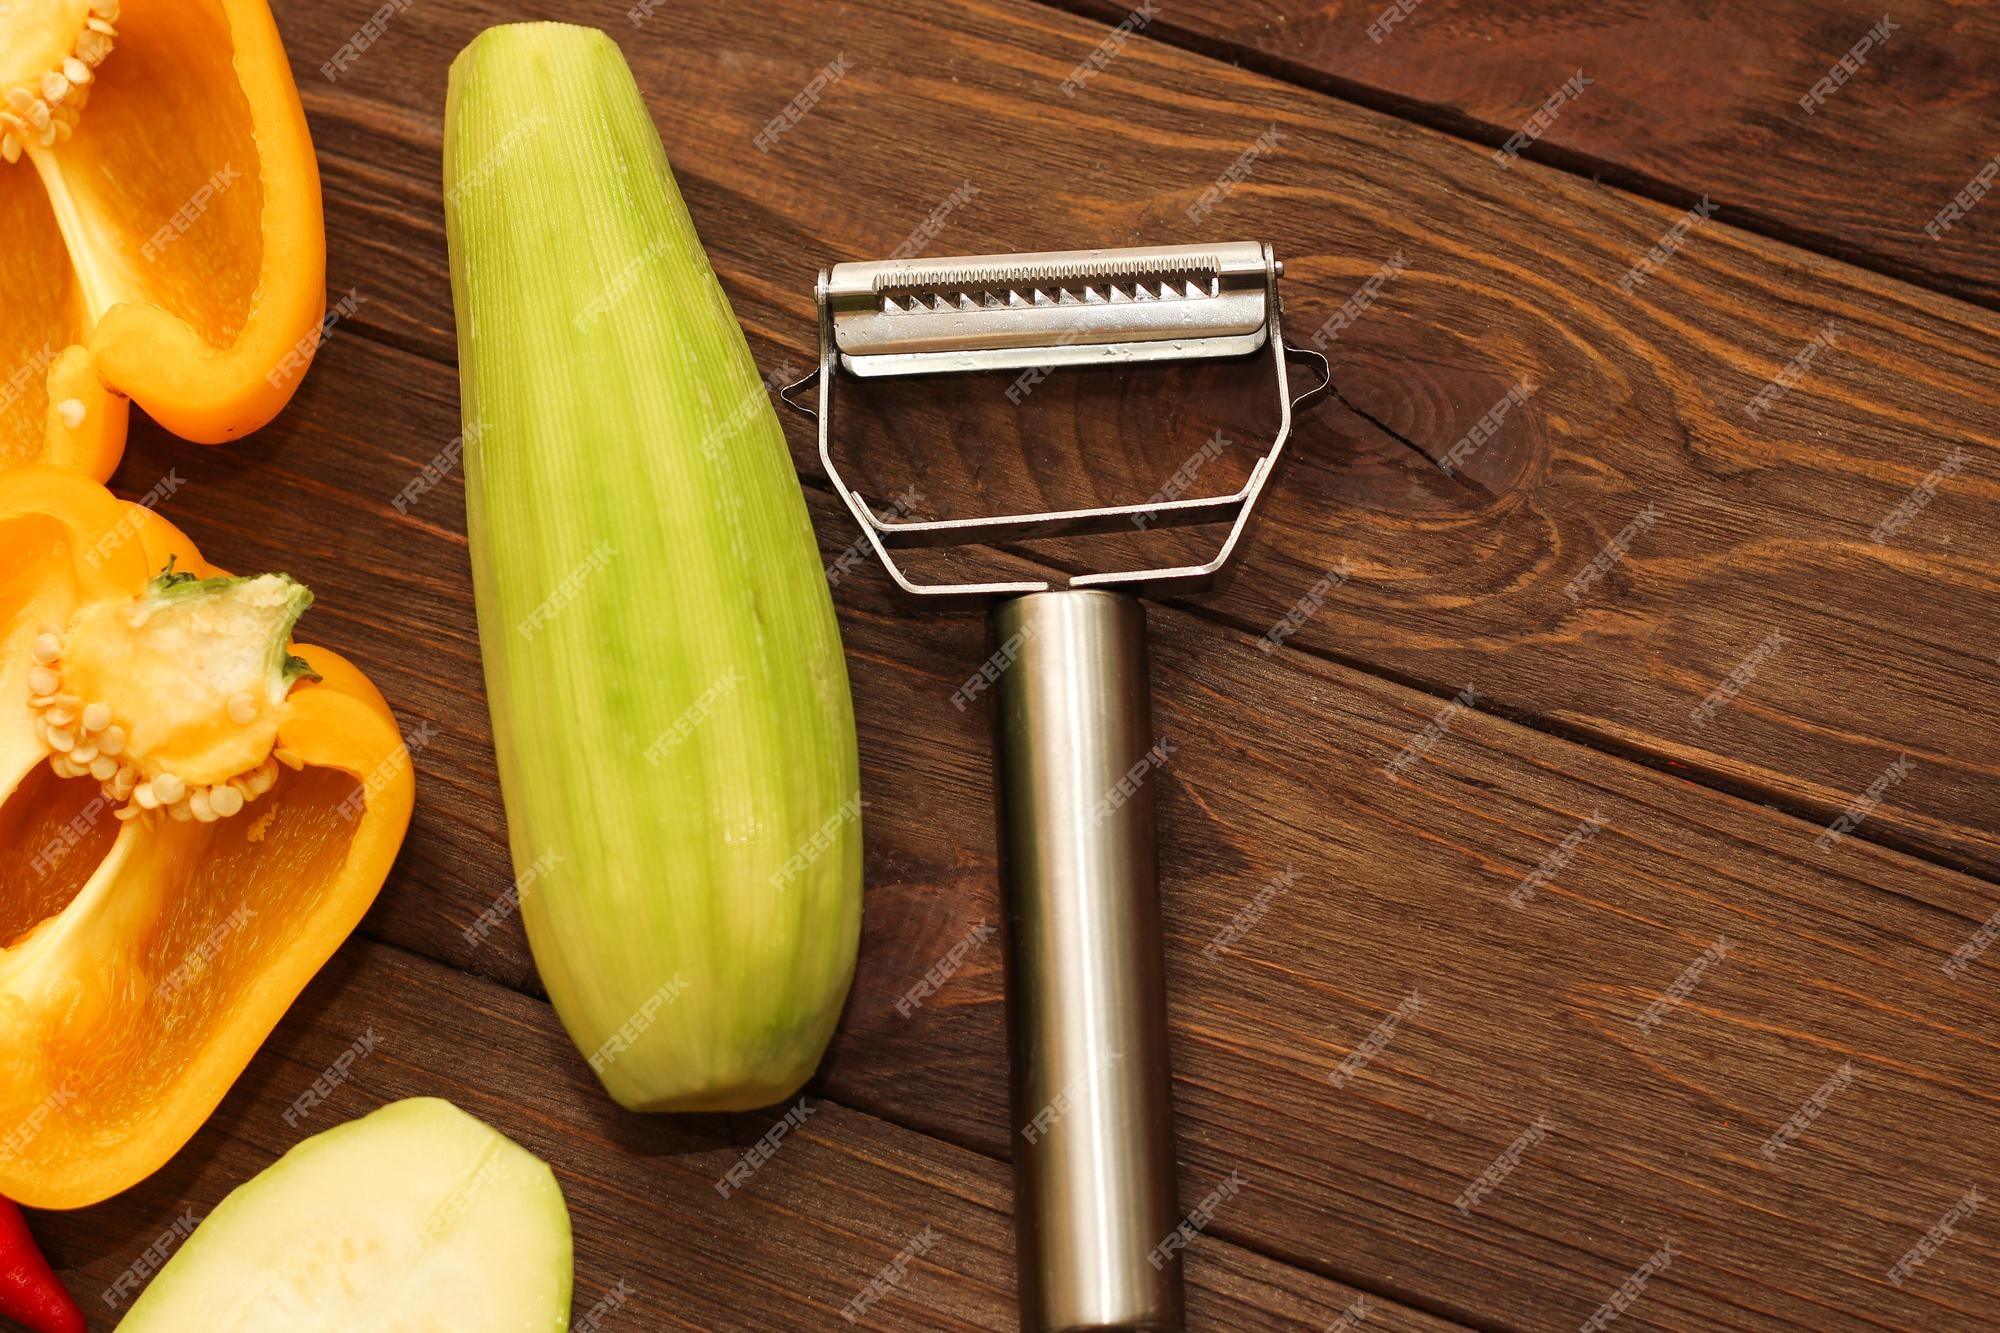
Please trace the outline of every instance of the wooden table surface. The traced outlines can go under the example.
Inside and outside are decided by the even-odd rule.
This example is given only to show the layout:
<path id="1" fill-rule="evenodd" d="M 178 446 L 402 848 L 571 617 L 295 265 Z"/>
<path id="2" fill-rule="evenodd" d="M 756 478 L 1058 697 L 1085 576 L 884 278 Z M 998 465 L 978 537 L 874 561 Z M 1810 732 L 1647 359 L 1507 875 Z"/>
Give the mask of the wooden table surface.
<path id="1" fill-rule="evenodd" d="M 841 1307 L 927 1227 L 936 1240 L 863 1327 L 1000 1330 L 1014 1321 L 1000 948 L 976 947 L 935 997 L 905 1018 L 894 1001 L 978 923 L 999 921 L 986 718 L 950 698 L 983 653 L 977 619 L 912 618 L 872 567 L 835 580 L 861 735 L 868 881 L 859 975 L 804 1126 L 731 1198 L 713 1185 L 777 1114 L 645 1118 L 605 1099 L 543 1000 L 517 920 L 483 940 L 465 931 L 512 880 L 481 681 L 457 474 L 401 514 L 391 503 L 459 431 L 438 157 L 447 63 L 485 25 L 535 16 L 599 23 L 623 44 L 761 368 L 810 363 L 816 268 L 889 253 L 931 219 L 930 254 L 1254 237 L 1276 245 L 1296 340 L 1396 263 L 1330 345 L 1336 394 L 1307 412 L 1238 577 L 1216 594 L 1153 607 L 1155 717 L 1177 747 L 1159 791 L 1181 1197 L 1191 1205 L 1233 1170 L 1247 1181 L 1188 1252 L 1195 1329 L 1444 1328 L 1573 1329 L 1633 1281 L 1618 1328 L 1992 1328 L 2000 1220 L 1961 1198 L 2000 1185 L 2000 952 L 1946 969 L 2000 906 L 2000 202 L 1977 205 L 1935 240 L 1924 227 L 2000 153 L 2000 19 L 1986 6 L 1915 0 L 1808 114 L 1799 104 L 1882 15 L 1831 2 L 1510 5 L 1493 0 L 1159 0 L 1072 97 L 1061 89 L 1124 15 L 1123 0 L 650 5 L 635 25 L 623 0 L 284 0 L 276 6 L 317 143 L 327 207 L 330 301 L 352 300 L 289 410 L 248 442 L 207 451 L 139 423 L 115 487 L 131 497 L 178 473 L 167 515 L 231 567 L 288 569 L 319 593 L 303 632 L 367 669 L 410 729 L 429 723 L 413 831 L 378 903 L 190 1145 L 152 1179 L 99 1207 L 33 1221 L 98 1328 L 115 1323 L 109 1285 L 189 1210 L 197 1217 L 303 1135 L 409 1094 L 446 1094 L 553 1163 L 575 1220 L 579 1328 L 779 1330 L 847 1327 Z M 911 396 L 858 437 L 853 467 L 878 494 L 917 486 L 931 515 L 1145 498 L 1219 426 L 1233 439 L 1204 482 L 1241 467 L 1263 418 L 1213 375 L 1054 387 L 1019 414 L 972 394 Z M 799 418 L 784 415 L 827 559 L 853 541 Z M 371 1032 L 375 1045 L 323 1108 L 293 1129 L 281 1113 L 337 1054 Z M 833 60 L 847 70 L 768 154 L 752 137 Z M 1437 461 L 1525 380 L 1499 432 L 1448 473 Z M 1503 164 L 1494 153 L 1581 71 L 1540 138 Z M 1619 279 L 1698 204 L 1677 250 L 1643 284 Z M 1209 943 L 1287 869 L 1295 879 L 1236 942 Z M 1019 548 L 1001 565 L 1075 569 L 1105 552 Z M 1809 372 L 1760 415 L 1750 403 L 1818 339 Z M 336 80 L 320 69 L 375 14 L 380 33 Z M 1956 1228 L 1912 1273 L 1891 1270 L 1951 1214 Z M 1936 493 L 1883 542 L 1870 535 L 1920 487 Z M 1882 798 L 1844 839 L 1825 830 L 1873 788 Z M 1305 622 L 1272 654 L 1257 639 L 1296 606 Z M 1599 578 L 1576 580 L 1622 533 L 1624 555 Z M 1198 223 L 1187 210 L 1229 176 L 1241 177 Z"/>

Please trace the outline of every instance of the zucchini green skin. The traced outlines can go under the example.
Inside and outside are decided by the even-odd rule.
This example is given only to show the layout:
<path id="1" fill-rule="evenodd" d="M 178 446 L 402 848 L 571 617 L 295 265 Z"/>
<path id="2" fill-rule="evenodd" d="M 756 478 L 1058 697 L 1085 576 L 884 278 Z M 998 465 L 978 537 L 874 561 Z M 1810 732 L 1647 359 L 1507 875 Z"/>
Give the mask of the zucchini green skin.
<path id="1" fill-rule="evenodd" d="M 831 596 L 790 454 L 743 335 L 704 253 L 636 84 L 616 45 L 601 32 L 554 23 L 492 28 L 469 45 L 451 67 L 445 137 L 447 222 L 459 348 L 469 538 L 486 683 L 516 872 L 540 864 L 520 908 L 542 980 L 572 1038 L 618 1103 L 634 1110 L 731 1110 L 784 1100 L 811 1074 L 832 1034 L 853 974 L 862 899 L 859 776 L 851 701 Z"/>

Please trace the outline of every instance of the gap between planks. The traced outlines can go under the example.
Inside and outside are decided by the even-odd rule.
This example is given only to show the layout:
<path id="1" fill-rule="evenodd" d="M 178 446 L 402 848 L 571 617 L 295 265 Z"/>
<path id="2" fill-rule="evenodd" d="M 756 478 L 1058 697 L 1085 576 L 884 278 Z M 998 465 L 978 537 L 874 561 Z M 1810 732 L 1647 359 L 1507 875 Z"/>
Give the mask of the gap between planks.
<path id="1" fill-rule="evenodd" d="M 1821 808 L 1750 780 L 1734 778 L 1708 767 L 1624 741 L 1593 728 L 1519 710 L 1496 708 L 1488 701 L 1474 701 L 1469 708 L 1568 745 L 1688 781 L 1702 788 L 1761 807 L 1806 828 L 1822 827 L 1841 811 L 1832 805 Z M 1882 821 L 1868 821 L 1847 835 L 1849 840 L 1872 845 L 1998 887 L 2000 879 L 1972 861 L 1962 861 L 1893 834 L 1884 837 Z M 1299 646 L 1290 650 L 1417 693 L 1443 704 L 1456 696 L 1456 688 L 1413 676 L 1388 666 L 1327 649 Z M 1253 636 L 1263 631 L 1201 601 L 1188 598 L 1169 598 L 1160 603 L 1201 621 Z M 377 347 L 443 368 L 456 377 L 458 367 L 426 352 L 408 346 L 365 323 L 356 322 L 348 331 Z M 824 477 L 800 472 L 800 483 L 824 494 L 834 494 Z M 1034 559 L 1023 547 L 1004 545 L 995 549 Z"/>
<path id="2" fill-rule="evenodd" d="M 1515 131 L 1445 106 L 1302 65 L 1254 46 L 1196 32 L 1166 18 L 1150 22 L 1136 40 L 1149 40 L 1210 62 L 1237 67 L 1296 89 L 1400 120 L 1458 141 L 1488 149 L 1500 147 Z M 1767 215 L 1753 205 L 1737 201 L 1728 204 L 1730 219 L 1714 218 L 1708 225 L 1751 234 L 1885 277 L 1949 300 L 2000 311 L 2000 300 L 1986 300 L 1944 287 L 1924 271 L 1885 254 L 1843 242 L 1838 236 L 1802 228 Z M 1707 197 L 1665 178 L 1543 139 L 1526 145 L 1518 156 L 1559 172 L 1682 212 Z M 1101 24 L 1104 16 L 1087 0 L 1031 0 L 1045 10 Z"/>
<path id="3" fill-rule="evenodd" d="M 1357 1271 L 1276 1252 L 1256 1237 L 1232 1227 L 1216 1225 L 1203 1229 L 1207 1238 L 1307 1275 L 1344 1286 L 1366 1296 L 1475 1333 L 1511 1333 L 1511 1326 L 1488 1320 L 1397 1284 L 1382 1284 Z M 1008 1159 L 950 1134 L 922 1127 L 888 1109 L 868 1106 L 826 1094 L 821 1071 L 816 1070 L 802 1090 L 822 1103 L 992 1163 L 1007 1165 Z M 521 997 L 546 1011 L 551 1029 L 561 1028 L 548 999 L 538 992 L 514 988 L 503 981 L 362 930 L 356 930 L 371 946 L 415 961 L 421 967 L 439 967 L 463 977 L 476 986 L 487 986 Z"/>

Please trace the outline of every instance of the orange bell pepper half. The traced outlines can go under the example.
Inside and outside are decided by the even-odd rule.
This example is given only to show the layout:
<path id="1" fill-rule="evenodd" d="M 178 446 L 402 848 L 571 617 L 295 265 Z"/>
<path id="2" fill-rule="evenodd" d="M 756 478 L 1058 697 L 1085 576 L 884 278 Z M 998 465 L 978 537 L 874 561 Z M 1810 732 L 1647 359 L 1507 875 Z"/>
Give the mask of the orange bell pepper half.
<path id="1" fill-rule="evenodd" d="M 388 874 L 411 818 L 415 787 L 410 754 L 381 695 L 354 667 L 326 649 L 292 645 L 289 633 L 311 594 L 282 574 L 233 579 L 205 563 L 188 539 L 147 508 L 121 501 L 75 470 L 38 463 L 0 472 L 0 1196 L 43 1209 L 87 1206 L 135 1183 L 163 1165 L 204 1122 L 296 996 L 360 920 Z"/>
<path id="2" fill-rule="evenodd" d="M 262 0 L 18 0 L 0 6 L 0 469 L 32 460 L 60 463 L 107 480 L 123 452 L 130 399 L 176 435 L 210 444 L 233 439 L 269 421 L 287 402 L 318 339 L 325 306 L 325 247 L 319 177 L 302 108 L 274 21 Z"/>

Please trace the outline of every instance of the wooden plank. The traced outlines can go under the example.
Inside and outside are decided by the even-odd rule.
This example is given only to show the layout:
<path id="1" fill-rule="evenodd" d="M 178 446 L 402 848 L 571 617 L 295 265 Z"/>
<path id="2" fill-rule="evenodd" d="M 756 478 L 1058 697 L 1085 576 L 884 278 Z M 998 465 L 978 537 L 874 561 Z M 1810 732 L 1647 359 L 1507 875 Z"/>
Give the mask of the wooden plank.
<path id="1" fill-rule="evenodd" d="M 1504 437 L 1464 471 L 1486 489 L 1445 485 L 1407 446 L 1333 407 L 1315 424 L 1335 442 L 1297 459 L 1245 577 L 1205 614 L 1158 610 L 1160 718 L 1181 747 L 1163 807 L 1184 1189 L 1240 1167 L 1252 1182 L 1215 1234 L 1469 1321 L 1531 1325 L 1585 1317 L 1671 1233 L 1684 1247 L 1626 1322 L 1726 1327 L 1968 1324 L 1990 1298 L 1991 1247 L 1975 1223 L 1900 1290 L 1882 1275 L 1977 1175 L 1991 1117 L 1993 988 L 1984 964 L 1949 986 L 1936 969 L 1992 909 L 1990 886 L 1855 841 L 1815 854 L 1815 826 L 1484 715 L 1462 715 L 1398 789 L 1379 770 L 1465 681 L 1523 719 L 1643 753 L 1742 764 L 1747 786 L 1852 760 L 1839 803 L 1887 763 L 1867 738 L 1941 734 L 1928 804 L 1874 818 L 1959 856 L 1990 826 L 1990 722 L 1959 698 L 1989 602 L 1983 551 L 1946 558 L 1939 532 L 1974 548 L 1992 494 L 1977 470 L 1948 486 L 1884 572 L 1859 567 L 1841 604 L 1806 563 L 1843 548 L 1828 488 L 1858 513 L 1894 502 L 1943 442 L 1918 425 L 1936 418 L 1991 458 L 1977 387 L 1991 360 L 1991 318 L 1758 240 L 1722 233 L 1650 283 L 1638 313 L 1614 318 L 1577 274 L 1615 277 L 1613 237 L 1651 238 L 1667 215 L 1525 167 L 1489 182 L 1473 157 L 1430 136 L 1166 51 L 1133 48 L 1093 90 L 1092 134 L 1120 137 L 1158 173 L 1108 165 L 1077 124 L 1031 117 L 1026 95 L 1068 72 L 1083 25 L 1027 8 L 973 9 L 960 30 L 903 22 L 950 76 L 898 71 L 947 122 L 934 157 L 908 153 L 909 103 L 894 100 L 888 39 L 852 27 L 855 97 L 823 104 L 753 182 L 742 179 L 751 102 L 832 58 L 804 25 L 720 31 L 722 16 L 662 14 L 630 41 L 659 109 L 699 102 L 712 116 L 668 120 L 669 144 L 761 356 L 800 355 L 808 271 L 827 254 L 884 254 L 976 164 L 996 185 L 951 224 L 952 248 L 1169 237 L 1186 229 L 1159 182 L 1204 183 L 1280 116 L 1290 135 L 1214 221 L 1262 196 L 1292 263 L 1293 307 L 1335 304 L 1424 218 L 1455 218 L 1473 240 L 1435 245 L 1338 344 L 1346 397 L 1436 452 L 1535 355 L 1555 369 L 1521 440 Z M 238 567 L 287 566 L 322 593 L 306 631 L 360 660 L 411 722 L 436 720 L 412 842 L 367 930 L 525 986 L 517 924 L 476 948 L 460 933 L 506 885 L 453 480 L 400 517 L 389 503 L 457 431 L 449 371 L 371 344 L 376 337 L 447 359 L 437 262 L 434 112 L 414 110 L 461 34 L 489 10 L 402 11 L 388 40 L 334 90 L 308 89 L 330 165 L 336 288 L 366 283 L 365 338 L 336 334 L 291 411 L 252 444 L 208 453 L 139 430 L 120 485 L 141 493 L 171 465 L 186 479 L 167 513 Z M 868 574 L 837 590 L 855 672 L 871 812 L 864 968 L 823 1091 L 989 1154 L 1006 1151 L 997 960 L 981 953 L 908 1020 L 893 1002 L 976 921 L 996 919 L 982 719 L 949 699 L 982 650 L 972 621 L 905 622 Z M 1100 405 L 1124 438 L 1094 480 L 1063 432 L 1036 443 L 1044 479 L 1000 478 L 1027 426 L 930 457 L 921 478 L 940 505 L 1059 487 L 1156 489 L 1190 446 L 1149 436 L 1137 397 Z M 1659 740 L 1740 658 L 1719 645 L 1775 605 L 1794 644 L 1757 676 L 1798 701 L 1770 738 L 1728 732 L 1699 754 Z M 1578 630 L 1544 604 L 1664 478 L 1708 499 L 1665 555 L 1637 545 Z M 1861 330 L 1780 406 L 1822 437 L 1809 448 L 1729 426 L 1729 414 L 1831 312 Z M 1358 571 L 1273 659 L 1250 642 L 1343 554 Z M 1520 878 L 1596 808 L 1607 823 L 1530 910 L 1504 904 Z M 1799 1145 L 1767 1164 L 1756 1149 L 1848 1058 L 1860 1072 Z M 1201 947 L 1289 863 L 1303 876 L 1232 953 L 1212 963 Z M 1555 1128 L 1468 1218 L 1451 1203 L 1543 1111 Z M 1650 1037 L 1631 1023 L 1721 933 L 1733 949 Z M 1424 1002 L 1377 1059 L 1340 1090 L 1326 1076 L 1415 988 Z M 1896 692 L 1817 700 L 1798 692 L 1844 685 L 1835 656 L 1893 665 Z M 365 16 L 337 5 L 282 16 L 321 49 Z M 908 434 L 950 441 L 951 404 L 927 403 Z M 385 245 L 366 260 L 344 241 L 368 211 Z M 1634 643 L 1673 665 L 1659 680 L 1627 677 Z M 822 194 L 827 154 L 855 163 L 848 193 Z M 829 557 L 851 538 L 814 497 Z M 1912 625 L 1884 614 L 1921 596 L 1937 608 Z M 533 1068 L 581 1076 L 558 1043 Z M 1733 728 L 1759 697 L 1748 691 L 1710 727 Z M 912 218 L 884 217 L 882 200 L 913 199 Z"/>
<path id="2" fill-rule="evenodd" d="M 809 360 L 811 275 L 828 258 L 888 254 L 967 180 L 980 193 L 944 218 L 936 252 L 1264 233 L 1286 257 L 1295 337 L 1314 332 L 1395 254 L 1408 265 L 1331 345 L 1343 399 L 1312 411 L 1236 587 L 1202 612 L 1260 632 L 1344 558 L 1355 577 L 1291 642 L 1448 697 L 1472 680 L 1486 707 L 1831 821 L 1903 754 L 1916 766 L 1857 835 L 2000 876 L 2000 741 L 1980 700 L 2000 683 L 2000 582 L 1994 578 L 2000 322 L 1991 314 L 1712 222 L 1630 297 L 1616 283 L 1679 213 L 1526 164 L 1508 171 L 1449 137 L 1138 38 L 1072 103 L 1058 87 L 1102 33 L 1072 16 L 1002 0 L 957 12 L 852 4 L 829 14 L 662 7 L 640 29 L 618 26 L 725 283 L 766 367 Z M 367 296 L 355 324 L 397 345 L 451 359 L 436 162 L 445 65 L 464 40 L 509 11 L 492 1 L 399 12 L 387 34 L 334 85 L 310 75 L 371 7 L 280 5 L 319 140 L 330 204 L 332 286 Z M 1144 379 L 1091 414 L 1029 416 L 941 401 L 915 409 L 858 470 L 886 494 L 918 477 L 939 511 L 1144 498 L 1172 475 L 1203 437 L 1176 438 Z M 776 106 L 838 54 L 851 68 L 771 154 L 749 145 Z M 1199 228 L 1183 212 L 1272 125 L 1284 136 Z M 1524 378 L 1536 390 L 1450 478 L 1433 465 Z M 1662 516 L 1609 575 L 1571 600 L 1566 589 L 1651 502 Z M 1836 339 L 1777 406 L 1753 420 L 1746 409 L 1832 322 Z M 1733 704 L 1708 717 L 1697 712 L 1774 630 L 1784 645 Z M 1948 460 L 1960 469 L 1901 533 L 1878 545 L 1870 533 Z M 815 470 L 808 432 L 793 427 L 801 468 Z M 1247 449 L 1255 418 L 1226 417 Z"/>
<path id="3" fill-rule="evenodd" d="M 1821 0 L 1783 0 L 1735 10 L 1685 0 L 1634 7 L 1576 3 L 1527 9 L 1499 0 L 1197 0 L 1152 9 L 1145 34 L 1469 137 L 1493 149 L 1505 145 L 1579 68 L 1591 81 L 1584 96 L 1564 105 L 1524 155 L 1686 208 L 1706 198 L 1726 221 L 1990 306 L 2000 301 L 2000 216 L 1977 209 L 1932 236 L 1925 228 L 2000 150 L 2000 21 L 1989 9 L 1930 0 L 1894 9 L 1886 36 L 1869 41 L 1851 76 L 1835 68 L 1884 16 L 1879 11 Z M 1114 26 L 1134 10 L 1122 0 L 1062 0 L 1067 7 Z M 1844 82 L 1815 90 L 1829 76 Z"/>
<path id="4" fill-rule="evenodd" d="M 726 1196 L 716 1183 L 774 1125 L 775 1115 L 648 1117 L 617 1110 L 573 1053 L 549 1006 L 385 946 L 353 943 L 316 980 L 197 1138 L 157 1175 L 109 1202 L 71 1213 L 35 1215 L 32 1225 L 96 1328 L 109 1330 L 137 1287 L 116 1284 L 157 1238 L 187 1214 L 204 1218 L 222 1197 L 305 1136 L 404 1096 L 445 1096 L 550 1162 L 562 1185 L 575 1234 L 577 1326 L 601 1300 L 600 1329 L 767 1330 L 844 1327 L 843 1307 L 919 1236 L 925 1248 L 886 1297 L 870 1302 L 854 1326 L 870 1329 L 992 1330 L 1013 1328 L 1011 1239 L 1005 1166 L 831 1103 L 811 1098 L 772 1156 Z M 1324 1328 L 1362 1294 L 1204 1236 L 1189 1249 L 1190 1315 L 1195 1327 Z M 364 1036 L 369 1047 L 321 1105 L 289 1127 L 284 1116 L 320 1073 Z M 1432 1332 L 1453 1326 L 1371 1295 L 1367 1326 Z"/>
<path id="5" fill-rule="evenodd" d="M 1978 1174 L 1994 1115 L 1996 975 L 1983 963 L 1952 984 L 1938 970 L 1993 910 L 1991 885 L 1854 840 L 1820 857 L 1810 824 L 1475 711 L 1460 714 L 1399 786 L 1381 773 L 1439 711 L 1437 699 L 1289 648 L 1267 656 L 1249 634 L 1163 607 L 1154 610 L 1158 723 L 1177 745 L 1161 807 L 1184 1192 L 1196 1198 L 1231 1169 L 1253 1181 L 1215 1230 L 1234 1242 L 1471 1323 L 1584 1319 L 1670 1233 L 1690 1247 L 1628 1318 L 1714 1327 L 1844 1327 L 1859 1316 L 1929 1326 L 1991 1298 L 1976 1228 L 1901 1291 L 1881 1276 Z M 334 339 L 291 413 L 255 448 L 205 452 L 139 430 L 123 477 L 135 491 L 173 464 L 184 479 L 166 514 L 246 568 L 280 563 L 320 591 L 305 631 L 350 655 L 378 680 L 409 726 L 432 721 L 411 842 L 366 931 L 523 987 L 534 983 L 516 920 L 476 944 L 463 933 L 508 884 L 499 805 L 479 682 L 455 478 L 393 522 L 388 504 L 453 429 L 450 372 L 359 338 Z M 867 568 L 836 586 L 855 690 L 868 814 L 868 892 L 860 975 L 819 1089 L 839 1101 L 998 1156 L 1009 1151 L 999 954 L 984 946 L 907 1018 L 896 1001 L 981 920 L 998 923 L 985 717 L 951 698 L 985 652 L 975 618 L 909 618 Z M 1863 1074 L 1803 1145 L 1771 1165 L 1756 1150 L 1844 1059 Z M 1452 1201 L 1543 1111 L 1557 1127 L 1486 1206 L 1460 1218 Z M 1642 1039 L 1632 1021 L 1720 934 L 1731 951 L 1658 1031 Z M 1509 892 L 1594 810 L 1606 823 L 1530 909 L 1508 907 Z M 1327 1078 L 1413 989 L 1421 1007 L 1375 1062 L 1341 1090 Z M 1289 865 L 1301 876 L 1237 946 L 1211 961 L 1203 947 Z M 852 541 L 834 505 L 809 493 L 828 562 Z M 581 1067 L 557 1047 L 538 1063 Z"/>
<path id="6" fill-rule="evenodd" d="M 1939 968 L 1994 908 L 1991 887 L 1872 847 L 1825 869 L 1805 862 L 1815 830 L 1742 802 L 1466 712 L 1400 785 L 1381 772 L 1437 715 L 1436 702 L 1317 661 L 1276 661 L 1200 622 L 1155 613 L 1157 725 L 1178 745 L 1162 804 L 1176 1087 L 1185 1181 L 1240 1167 L 1254 1182 L 1223 1232 L 1307 1265 L 1392 1276 L 1433 1308 L 1521 1327 L 1574 1326 L 1669 1236 L 1686 1252 L 1626 1317 L 1643 1327 L 1970 1327 L 1990 1302 L 1985 1233 L 1899 1291 L 1883 1274 L 1987 1168 L 1997 989 L 1990 971 L 1947 982 Z M 827 1075 L 829 1088 L 997 1152 L 1004 1136 L 962 1109 L 998 1101 L 1004 1050 L 999 958 L 982 953 L 908 1021 L 895 1008 L 911 983 L 981 919 L 998 919 L 987 847 L 962 831 L 924 857 L 902 848 L 958 804 L 929 774 L 908 834 L 883 798 L 870 837 L 892 878 L 874 881 L 862 974 Z M 1856 1080 L 1797 1146 L 1766 1163 L 1759 1149 L 1847 1061 Z M 1461 1217 L 1453 1203 L 1542 1114 L 1553 1127 L 1484 1205 Z M 1507 899 L 1591 815 L 1605 825 L 1526 909 Z M 1413 992 L 1422 998 L 1380 1055 L 1340 1089 L 1329 1078 Z M 1219 960 L 1204 951 L 1288 867 L 1300 877 Z M 1649 1034 L 1636 1021 L 1720 938 L 1724 955 Z M 949 707 L 904 699 L 904 727 L 934 736 Z"/>

